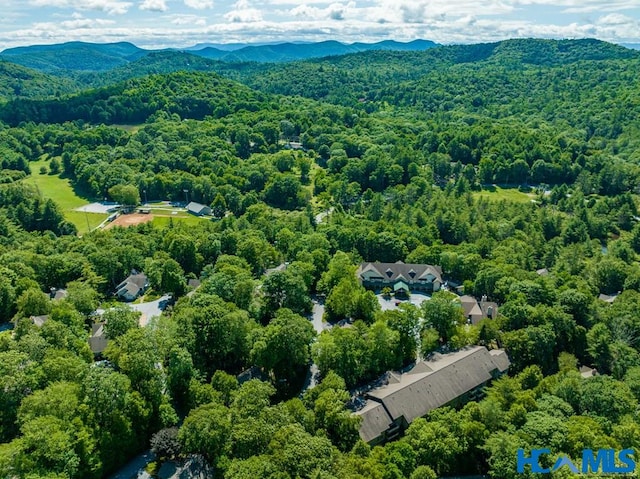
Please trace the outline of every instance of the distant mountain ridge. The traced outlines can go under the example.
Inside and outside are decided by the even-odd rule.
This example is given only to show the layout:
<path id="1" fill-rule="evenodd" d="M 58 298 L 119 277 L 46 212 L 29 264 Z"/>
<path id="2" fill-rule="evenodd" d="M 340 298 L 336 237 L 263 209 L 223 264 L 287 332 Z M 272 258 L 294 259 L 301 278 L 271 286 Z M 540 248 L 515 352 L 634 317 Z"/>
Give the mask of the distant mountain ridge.
<path id="1" fill-rule="evenodd" d="M 434 42 L 426 40 L 416 40 L 406 43 L 387 40 L 376 43 L 360 43 L 346 44 L 336 41 L 326 41 L 308 44 L 300 43 L 284 43 L 272 45 L 247 46 L 230 51 L 221 50 L 217 48 L 209 47 L 199 50 L 190 50 L 190 53 L 208 58 L 230 62 L 246 62 L 253 61 L 269 63 L 285 62 L 349 54 L 375 50 L 400 51 L 421 51 L 440 46 Z"/>
<path id="2" fill-rule="evenodd" d="M 139 59 L 150 52 L 127 42 L 123 42 L 104 44 L 99 44 L 80 42 L 68 42 L 63 44 L 45 45 L 38 45 L 23 47 L 18 47 L 5 50 L 0 54 L 0 59 L 48 73 L 53 73 L 59 70 L 97 71 L 106 71 Z"/>
<path id="3" fill-rule="evenodd" d="M 385 97 L 399 89 L 406 88 L 405 82 L 415 82 L 426 76 L 448 75 L 451 69 L 458 70 L 468 64 L 476 65 L 466 72 L 474 77 L 473 68 L 519 70 L 535 67 L 561 67 L 586 62 L 640 60 L 640 51 L 593 39 L 569 40 L 514 39 L 494 43 L 441 46 L 419 50 L 391 51 L 384 48 L 398 45 L 394 42 L 346 45 L 349 49 L 369 48 L 369 50 L 339 55 L 330 55 L 342 45 L 335 41 L 315 44 L 315 52 L 325 56 L 294 61 L 259 62 L 255 61 L 225 61 L 198 56 L 198 51 L 173 50 L 147 51 L 127 43 L 104 45 L 75 43 L 61 45 L 26 47 L 6 51 L 7 57 L 0 54 L 0 102 L 16 99 L 43 99 L 63 96 L 91 88 L 99 88 L 154 74 L 164 75 L 179 71 L 212 72 L 265 93 L 301 96 L 349 106 Z M 310 45 L 282 44 L 246 47 L 244 52 L 225 52 L 232 55 L 272 55 L 267 49 L 278 47 L 278 58 L 295 55 Z M 14 63 L 21 58 L 37 63 L 42 68 L 27 68 Z M 70 52 L 92 56 L 87 59 L 77 58 L 69 62 Z M 407 49 L 425 46 L 421 41 L 401 45 Z M 106 57 L 105 63 L 97 65 L 103 70 L 91 69 Z M 57 54 L 61 49 L 67 52 Z"/>
<path id="4" fill-rule="evenodd" d="M 48 73 L 58 73 L 65 70 L 76 71 L 106 71 L 125 66 L 150 54 L 162 51 L 183 51 L 204 58 L 228 62 L 253 62 L 274 63 L 332 56 L 375 50 L 414 51 L 425 50 L 439 45 L 427 40 L 417 40 L 405 43 L 390 40 L 371 44 L 363 43 L 345 44 L 335 41 L 303 44 L 291 43 L 260 45 L 248 45 L 236 44 L 196 47 L 183 49 L 145 50 L 127 42 L 100 44 L 81 42 L 73 42 L 51 45 L 38 45 L 6 49 L 0 53 L 0 59 Z"/>

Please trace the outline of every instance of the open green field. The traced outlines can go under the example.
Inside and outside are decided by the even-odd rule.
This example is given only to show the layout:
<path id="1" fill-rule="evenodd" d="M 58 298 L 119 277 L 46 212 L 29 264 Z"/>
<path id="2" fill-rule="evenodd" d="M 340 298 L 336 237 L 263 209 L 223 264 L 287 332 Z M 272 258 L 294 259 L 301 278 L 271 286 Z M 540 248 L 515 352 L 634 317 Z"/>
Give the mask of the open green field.
<path id="1" fill-rule="evenodd" d="M 32 174 L 24 180 L 24 181 L 37 187 L 43 197 L 53 199 L 59 206 L 62 210 L 65 218 L 76 226 L 80 234 L 87 232 L 89 229 L 88 225 L 93 229 L 99 225 L 108 215 L 104 214 L 88 213 L 73 211 L 77 208 L 87 204 L 90 200 L 77 195 L 73 188 L 69 179 L 61 178 L 57 175 L 41 174 L 39 169 L 43 166 L 48 167 L 49 162 L 46 160 L 38 160 L 40 161 L 30 163 Z"/>
<path id="2" fill-rule="evenodd" d="M 174 224 L 179 222 L 187 225 L 195 225 L 208 220 L 202 218 L 196 217 L 192 215 L 174 215 L 170 216 L 154 216 L 152 223 L 155 226 L 161 228 L 167 227 L 173 219 Z"/>
<path id="3" fill-rule="evenodd" d="M 114 127 L 128 132 L 134 134 L 138 132 L 143 125 L 141 124 L 139 125 L 111 125 Z"/>
<path id="4" fill-rule="evenodd" d="M 77 227 L 80 234 L 96 228 L 109 216 L 105 214 L 89 213 L 74 211 L 64 211 L 64 215 L 67 220 L 71 222 Z"/>
<path id="5" fill-rule="evenodd" d="M 529 202 L 536 199 L 536 195 L 533 193 L 525 193 L 515 188 L 502 188 L 498 186 L 493 186 L 489 187 L 485 187 L 480 191 L 472 193 L 475 198 L 484 198 L 493 201 L 507 200 L 517 202 Z"/>

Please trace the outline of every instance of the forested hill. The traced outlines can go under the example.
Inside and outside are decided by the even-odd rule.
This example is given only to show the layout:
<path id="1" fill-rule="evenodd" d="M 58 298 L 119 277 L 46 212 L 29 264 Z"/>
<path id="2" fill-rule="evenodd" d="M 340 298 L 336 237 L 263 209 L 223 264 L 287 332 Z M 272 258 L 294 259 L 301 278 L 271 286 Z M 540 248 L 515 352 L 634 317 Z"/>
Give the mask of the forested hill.
<path id="1" fill-rule="evenodd" d="M 152 52 L 137 60 L 117 67 L 107 72 L 67 72 L 78 84 L 87 87 L 98 87 L 110 85 L 123 81 L 152 74 L 164 74 L 183 71 L 215 72 L 230 79 L 239 80 L 266 71 L 270 66 L 253 62 L 231 63 L 206 58 L 188 52 L 170 51 L 162 51 L 160 52 Z"/>
<path id="2" fill-rule="evenodd" d="M 13 48 L 2 51 L 0 57 L 8 61 L 49 73 L 59 73 L 66 70 L 95 71 L 106 71 L 135 60 L 149 53 L 132 44 L 125 42 L 106 44 L 97 44 L 81 42 L 69 42 L 64 44 L 48 45 L 39 45 Z"/>
<path id="3" fill-rule="evenodd" d="M 0 102 L 17 97 L 35 98 L 70 93 L 78 88 L 74 81 L 65 78 L 53 77 L 31 69 L 0 60 Z"/>
<path id="4" fill-rule="evenodd" d="M 134 69 L 104 72 L 105 87 L 45 100 L 12 98 L 0 111 L 0 155 L 0 479 L 101 479 L 110 476 L 137 454 L 151 448 L 157 461 L 147 466 L 149 474 L 193 458 L 209 467 L 201 475 L 223 479 L 434 479 L 438 477 L 533 478 L 516 472 L 518 449 L 550 448 L 545 460 L 582 459 L 584 449 L 640 450 L 640 189 L 640 97 L 638 53 L 599 41 L 519 41 L 439 48 L 423 53 L 373 52 L 285 65 L 197 63 L 190 57 L 164 53 L 142 59 Z M 440 408 L 412 422 L 397 439 L 372 447 L 359 439 L 360 418 L 347 408 L 363 402 L 352 394 L 383 382 L 387 371 L 408 370 L 418 360 L 473 345 L 504 349 L 512 363 L 507 374 L 476 394 L 460 396 L 459 408 Z M 482 321 L 462 309 L 464 299 L 450 291 L 438 291 L 418 306 L 405 302 L 403 291 L 366 289 L 356 273 L 359 264 L 373 262 L 440 265 L 444 282 L 462 285 L 464 294 L 497 303 Z M 114 302 L 133 270 L 144 273 L 150 285 L 133 307 L 146 309 L 173 299 L 157 320 Z M 126 214 L 109 223 L 107 215 L 77 210 L 102 199 L 125 205 L 144 204 L 148 214 Z M 7 63 L 3 82 L 22 74 L 38 93 L 49 78 Z M 193 201 L 209 206 L 211 214 L 196 218 L 175 203 Z M 172 68 L 209 67 L 220 72 L 170 72 Z M 239 384 L 236 376 L 244 371 L 257 378 Z M 567 469 L 550 474 L 555 479 L 569 476 Z M 467 360 L 453 364 L 463 376 Z M 304 385 L 311 370 L 316 387 Z"/>
<path id="5" fill-rule="evenodd" d="M 105 44 L 98 44 L 82 42 L 69 42 L 62 44 L 29 46 L 8 49 L 0 52 L 0 58 L 45 72 L 65 75 L 69 72 L 104 72 L 130 63 L 159 51 L 142 49 L 130 43 L 125 42 Z M 434 42 L 423 40 L 417 40 L 407 43 L 385 41 L 377 43 L 363 43 L 345 44 L 335 41 L 329 41 L 303 44 L 285 43 L 270 45 L 246 45 L 231 51 L 219 48 L 207 47 L 188 50 L 188 54 L 209 59 L 221 60 L 229 63 L 244 62 L 285 62 L 297 60 L 330 56 L 373 50 L 390 50 L 405 51 L 424 50 L 438 46 Z M 169 49 L 160 51 L 182 53 L 178 50 Z"/>
<path id="6" fill-rule="evenodd" d="M 335 41 L 327 41 L 308 44 L 285 43 L 273 45 L 247 46 L 230 52 L 211 47 L 193 51 L 194 54 L 208 58 L 223 60 L 227 62 L 287 62 L 306 59 L 333 56 L 337 56 L 366 51 L 421 51 L 436 47 L 438 44 L 425 40 L 417 40 L 406 43 L 391 41 L 386 41 L 375 43 L 360 43 L 346 44 Z"/>
<path id="7" fill-rule="evenodd" d="M 283 94 L 300 95 L 342 104 L 352 105 L 361 99 L 376 100 L 380 91 L 389 88 L 401 96 L 410 95 L 415 88 L 414 84 L 398 85 L 404 82 L 422 79 L 428 83 L 431 75 L 446 77 L 454 66 L 471 80 L 483 75 L 496 76 L 499 70 L 507 70 L 499 75 L 502 81 L 510 81 L 506 77 L 520 72 L 555 67 L 561 69 L 580 62 L 585 71 L 601 70 L 604 66 L 598 62 L 624 61 L 631 62 L 640 60 L 640 52 L 596 40 L 548 40 L 526 39 L 484 44 L 444 46 L 421 52 L 367 52 L 332 58 L 319 59 L 274 66 L 267 72 L 247 75 L 244 82 L 260 90 Z M 614 70 L 619 66 L 611 64 Z M 384 99 L 395 101 L 399 99 Z"/>
<path id="8" fill-rule="evenodd" d="M 10 68 L 29 73 L 30 77 L 41 79 L 34 85 L 25 83 L 18 88 L 11 88 L 20 75 L 0 71 L 0 93 L 4 83 L 7 97 L 45 98 L 88 88 L 102 87 L 151 74 L 164 74 L 179 71 L 210 71 L 264 92 L 302 96 L 352 106 L 367 100 L 367 108 L 374 108 L 370 101 L 382 101 L 407 106 L 416 100 L 413 92 L 422 88 L 416 81 L 440 83 L 441 79 L 458 84 L 463 81 L 462 93 L 476 89 L 466 83 L 478 80 L 486 87 L 483 77 L 501 75 L 495 85 L 501 89 L 504 82 L 513 82 L 513 75 L 555 69 L 564 73 L 569 65 L 581 63 L 579 71 L 591 81 L 600 77 L 601 70 L 610 70 L 614 77 L 617 69 L 637 68 L 640 52 L 597 40 L 571 40 L 561 41 L 526 39 L 483 44 L 443 46 L 419 51 L 410 51 L 428 42 L 405 44 L 353 44 L 343 51 L 374 50 L 293 62 L 263 63 L 248 60 L 272 61 L 276 58 L 292 58 L 289 50 L 297 51 L 301 45 L 286 45 L 255 47 L 256 56 L 246 54 L 247 48 L 222 53 L 232 55 L 220 60 L 204 57 L 206 49 L 185 52 L 172 50 L 149 52 L 126 43 L 99 45 L 76 42 L 62 45 L 28 47 L 6 50 L 0 56 L 11 62 L 23 64 L 59 77 L 51 78 L 15 66 Z M 325 43 L 304 45 L 310 58 L 340 51 L 326 47 Z M 266 59 L 268 47 L 272 50 L 273 60 Z M 455 73 L 462 78 L 448 78 Z M 452 98 L 461 99 L 458 91 Z"/>
<path id="9" fill-rule="evenodd" d="M 56 123 L 73 120 L 83 120 L 88 122 L 112 124 L 117 123 L 142 123 L 151 115 L 159 111 L 178 114 L 181 118 L 201 119 L 208 115 L 219 118 L 240 110 L 255 111 L 269 106 L 264 104 L 268 96 L 235 82 L 225 79 L 214 73 L 179 72 L 165 75 L 153 75 L 142 78 L 132 79 L 112 86 L 87 91 L 67 98 L 35 101 L 22 99 L 15 100 L 6 104 L 0 108 L 0 120 L 12 125 L 25 121 L 32 121 L 38 123 Z"/>

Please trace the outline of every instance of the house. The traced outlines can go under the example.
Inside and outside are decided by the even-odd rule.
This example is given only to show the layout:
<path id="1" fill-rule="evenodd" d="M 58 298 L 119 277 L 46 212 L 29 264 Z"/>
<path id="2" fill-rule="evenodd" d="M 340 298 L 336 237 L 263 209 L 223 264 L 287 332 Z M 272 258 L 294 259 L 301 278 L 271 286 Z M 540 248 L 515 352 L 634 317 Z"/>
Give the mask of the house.
<path id="1" fill-rule="evenodd" d="M 36 326 L 41 328 L 44 324 L 44 323 L 48 321 L 49 317 L 49 315 L 40 315 L 36 316 L 30 316 L 29 320 Z"/>
<path id="2" fill-rule="evenodd" d="M 582 365 L 579 370 L 581 377 L 586 379 L 597 375 L 598 373 L 596 369 L 586 366 Z"/>
<path id="3" fill-rule="evenodd" d="M 610 295 L 604 294 L 600 294 L 598 298 L 600 300 L 610 304 L 614 302 L 616 299 L 618 295 L 619 294 Z"/>
<path id="4" fill-rule="evenodd" d="M 487 297 L 484 295 L 479 303 L 473 296 L 465 295 L 459 298 L 465 317 L 469 324 L 475 325 L 483 319 L 494 319 L 497 317 L 498 309 L 497 303 L 487 301 Z"/>
<path id="5" fill-rule="evenodd" d="M 89 345 L 91 350 L 94 354 L 101 354 L 106 348 L 108 340 L 104 327 L 105 323 L 101 321 L 93 324 L 92 329 L 91 335 L 88 340 Z"/>
<path id="6" fill-rule="evenodd" d="M 236 376 L 239 386 L 253 379 L 257 379 L 261 381 L 268 381 L 269 378 L 265 375 L 261 369 L 256 366 L 252 366 L 252 367 L 243 371 Z"/>
<path id="7" fill-rule="evenodd" d="M 67 297 L 69 295 L 68 294 L 67 290 L 63 289 L 51 288 L 50 297 L 52 300 L 57 301 L 61 300 Z"/>
<path id="8" fill-rule="evenodd" d="M 359 434 L 364 441 L 372 445 L 379 444 L 396 438 L 416 419 L 424 416 L 432 410 L 447 405 L 458 405 L 470 400 L 479 398 L 483 387 L 491 380 L 500 376 L 509 368 L 510 362 L 504 350 L 488 350 L 480 345 L 447 354 L 435 354 L 431 360 L 418 362 L 413 369 L 404 374 L 388 373 L 388 384 L 370 391 L 365 396 L 364 407 L 355 413 L 362 418 Z"/>
<path id="9" fill-rule="evenodd" d="M 297 150 L 306 151 L 301 142 L 289 141 L 285 146 L 285 148 L 293 150 Z"/>
<path id="10" fill-rule="evenodd" d="M 147 276 L 143 273 L 139 273 L 133 269 L 131 274 L 116 287 L 115 295 L 119 298 L 125 301 L 133 301 L 145 292 L 149 285 Z"/>
<path id="11" fill-rule="evenodd" d="M 440 290 L 442 286 L 442 271 L 439 266 L 435 266 L 423 264 L 406 264 L 402 262 L 390 263 L 369 262 L 361 264 L 356 273 L 363 286 L 368 289 L 376 291 L 380 291 L 386 287 L 391 288 L 395 293 L 408 294 L 413 291 L 419 292 L 432 293 Z"/>
<path id="12" fill-rule="evenodd" d="M 190 202 L 186 207 L 187 211 L 192 214 L 196 216 L 200 216 L 211 215 L 212 211 L 210 207 L 196 202 Z"/>
<path id="13" fill-rule="evenodd" d="M 265 276 L 269 276 L 273 274 L 273 273 L 286 271 L 288 267 L 289 263 L 285 262 L 273 268 L 266 269 L 264 274 Z"/>

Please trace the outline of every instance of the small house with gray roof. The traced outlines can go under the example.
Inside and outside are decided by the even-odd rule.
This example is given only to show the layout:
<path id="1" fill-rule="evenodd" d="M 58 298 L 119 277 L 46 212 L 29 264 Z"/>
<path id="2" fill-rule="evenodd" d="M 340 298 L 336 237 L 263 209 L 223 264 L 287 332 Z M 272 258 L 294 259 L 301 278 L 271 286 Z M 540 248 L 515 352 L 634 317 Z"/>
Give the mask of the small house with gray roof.
<path id="1" fill-rule="evenodd" d="M 497 317 L 498 309 L 497 303 L 488 301 L 486 296 L 482 296 L 481 301 L 477 301 L 474 297 L 468 295 L 465 295 L 458 297 L 466 319 L 469 324 L 477 325 L 482 319 L 494 319 Z"/>
<path id="2" fill-rule="evenodd" d="M 195 202 L 190 202 L 186 207 L 187 211 L 192 214 L 196 216 L 207 216 L 212 214 L 212 209 L 208 206 Z"/>
<path id="3" fill-rule="evenodd" d="M 99 355 L 103 353 L 108 343 L 108 338 L 106 332 L 104 328 L 105 322 L 100 321 L 93 324 L 92 327 L 91 335 L 88 340 L 89 345 L 91 350 L 95 355 Z"/>
<path id="4" fill-rule="evenodd" d="M 370 262 L 361 264 L 356 273 L 363 286 L 368 289 L 376 291 L 380 291 L 387 286 L 396 293 L 401 293 L 408 294 L 413 291 L 427 293 L 432 293 L 440 290 L 442 286 L 442 271 L 439 266 L 435 266 L 423 264 L 409 264 L 401 262 L 391 263 Z"/>
<path id="5" fill-rule="evenodd" d="M 418 362 L 413 369 L 404 374 L 388 373 L 388 384 L 372 390 L 366 394 L 364 407 L 355 413 L 362 418 L 359 434 L 362 439 L 369 444 L 374 445 L 395 439 L 416 419 L 424 416 L 431 411 L 442 406 L 463 404 L 469 400 L 478 399 L 484 386 L 491 380 L 498 377 L 508 370 L 510 362 L 504 350 L 489 350 L 481 346 L 467 348 L 448 354 L 434 354 L 430 360 Z"/>
<path id="6" fill-rule="evenodd" d="M 116 287 L 115 295 L 119 298 L 125 301 L 133 301 L 145 292 L 149 285 L 147 276 L 143 273 L 139 273 L 133 269 L 131 274 Z"/>

